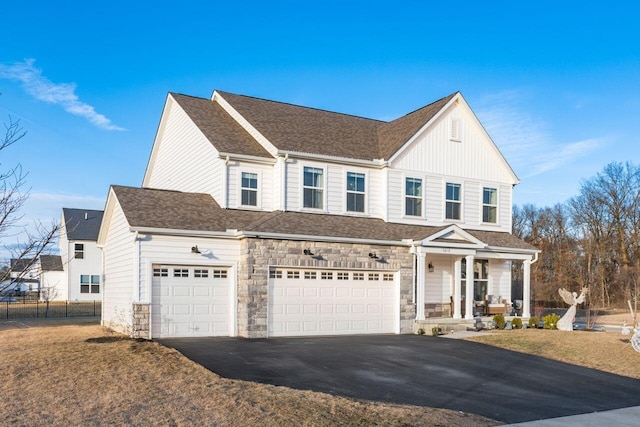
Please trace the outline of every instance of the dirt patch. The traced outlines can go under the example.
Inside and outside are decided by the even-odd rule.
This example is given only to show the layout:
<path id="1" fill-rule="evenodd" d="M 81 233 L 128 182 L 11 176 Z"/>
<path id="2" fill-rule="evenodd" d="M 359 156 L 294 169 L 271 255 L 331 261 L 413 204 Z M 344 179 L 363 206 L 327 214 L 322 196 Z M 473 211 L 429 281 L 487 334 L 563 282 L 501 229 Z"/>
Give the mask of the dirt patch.
<path id="1" fill-rule="evenodd" d="M 0 332 L 0 351 L 5 375 L 0 383 L 0 392 L 4 396 L 20 396 L 15 399 L 0 399 L 0 410 L 5 424 L 20 426 L 42 425 L 55 426 L 80 425 L 201 425 L 234 426 L 258 425 L 265 426 L 371 426 L 375 425 L 490 426 L 498 423 L 482 417 L 448 410 L 358 401 L 326 394 L 248 382 L 224 379 L 185 358 L 178 352 L 153 342 L 132 340 L 118 335 L 107 334 L 100 326 L 84 325 L 4 330 Z"/>

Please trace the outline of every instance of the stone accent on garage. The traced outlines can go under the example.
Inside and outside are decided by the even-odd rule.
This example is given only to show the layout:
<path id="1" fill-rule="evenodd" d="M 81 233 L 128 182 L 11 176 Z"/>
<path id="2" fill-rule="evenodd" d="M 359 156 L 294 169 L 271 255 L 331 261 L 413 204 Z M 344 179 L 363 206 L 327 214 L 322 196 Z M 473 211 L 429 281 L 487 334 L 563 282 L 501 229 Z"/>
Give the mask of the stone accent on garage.
<path id="1" fill-rule="evenodd" d="M 238 336 L 250 338 L 267 338 L 269 267 L 329 268 L 359 270 L 375 270 L 393 272 L 399 272 L 400 280 L 400 333 L 411 333 L 415 316 L 415 308 L 413 302 L 413 255 L 409 253 L 409 247 L 322 242 L 248 238 L 241 242 L 240 259 L 244 260 L 238 267 Z M 373 260 L 367 255 L 371 252 L 375 252 L 379 260 Z M 304 255 L 304 249 L 310 249 L 315 256 Z"/>
<path id="2" fill-rule="evenodd" d="M 151 315 L 150 310 L 150 304 L 146 303 L 133 303 L 132 308 L 132 320 L 131 337 L 136 338 L 151 339 L 150 330 Z"/>

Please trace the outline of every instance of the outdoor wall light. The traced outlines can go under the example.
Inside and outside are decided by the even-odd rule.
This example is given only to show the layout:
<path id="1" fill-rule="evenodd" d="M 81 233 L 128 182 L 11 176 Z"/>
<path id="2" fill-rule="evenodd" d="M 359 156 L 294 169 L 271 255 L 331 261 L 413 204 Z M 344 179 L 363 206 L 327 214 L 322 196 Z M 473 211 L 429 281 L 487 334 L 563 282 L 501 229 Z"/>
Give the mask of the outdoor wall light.
<path id="1" fill-rule="evenodd" d="M 314 256 L 314 253 L 309 249 L 305 249 L 304 248 L 303 253 L 306 255 L 310 256 Z"/>
<path id="2" fill-rule="evenodd" d="M 198 247 L 197 245 L 192 247 L 191 248 L 191 253 L 196 254 L 201 254 L 201 252 Z"/>
<path id="3" fill-rule="evenodd" d="M 434 272 L 434 266 L 432 262 L 429 262 L 428 267 L 428 271 L 430 272 Z"/>
<path id="4" fill-rule="evenodd" d="M 368 254 L 369 258 L 373 259 L 377 259 L 379 258 L 375 252 L 371 252 Z"/>

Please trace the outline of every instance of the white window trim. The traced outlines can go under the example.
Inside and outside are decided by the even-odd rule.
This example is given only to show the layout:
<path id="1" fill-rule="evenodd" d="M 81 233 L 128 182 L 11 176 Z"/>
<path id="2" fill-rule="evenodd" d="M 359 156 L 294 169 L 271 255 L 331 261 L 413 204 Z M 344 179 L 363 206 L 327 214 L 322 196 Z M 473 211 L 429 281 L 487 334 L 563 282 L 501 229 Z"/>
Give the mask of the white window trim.
<path id="1" fill-rule="evenodd" d="M 500 189 L 496 186 L 494 187 L 486 185 L 481 185 L 480 204 L 480 222 L 484 225 L 498 226 L 500 223 Z M 492 189 L 496 191 L 496 205 L 495 203 L 496 213 L 496 222 L 484 222 L 484 215 L 483 211 L 485 206 L 484 199 L 484 189 Z M 487 206 L 493 206 L 495 205 L 486 205 Z"/>
<path id="2" fill-rule="evenodd" d="M 238 185 L 237 184 L 238 189 L 237 204 L 238 208 L 260 210 L 262 209 L 262 190 L 263 184 L 262 175 L 262 171 L 253 169 L 245 168 L 240 168 L 237 175 Z M 252 173 L 257 175 L 258 182 L 256 192 L 257 190 L 256 206 L 242 204 L 242 173 Z"/>
<path id="3" fill-rule="evenodd" d="M 305 163 L 301 163 L 300 166 L 299 176 L 300 180 L 299 187 L 299 205 L 301 211 L 316 212 L 321 212 L 328 213 L 328 167 L 325 165 L 321 165 Z M 316 208 L 304 207 L 304 168 L 314 168 L 323 170 L 323 198 L 322 196 L 323 204 L 323 208 Z"/>
<path id="4" fill-rule="evenodd" d="M 369 216 L 369 172 L 350 168 L 349 170 L 345 168 L 343 171 L 344 182 L 342 184 L 344 190 L 343 205 L 343 215 Z M 351 191 L 353 193 L 364 194 L 364 210 L 361 212 L 355 211 L 351 211 L 347 210 L 348 202 L 348 195 L 350 192 L 347 188 L 347 173 L 356 173 L 364 175 L 364 193 L 357 192 Z"/>
<path id="5" fill-rule="evenodd" d="M 426 215 L 426 188 L 427 180 L 425 176 L 413 175 L 403 175 L 402 178 L 402 217 L 409 219 L 424 219 Z M 420 179 L 422 182 L 421 210 L 420 215 L 408 215 L 406 211 L 406 201 L 407 197 L 406 190 L 406 179 Z M 408 197 L 415 198 L 412 195 Z"/>
<path id="6" fill-rule="evenodd" d="M 443 189 L 443 222 L 449 222 L 460 223 L 464 222 L 464 185 L 465 184 L 453 181 L 447 181 L 445 178 Z M 460 190 L 460 199 L 458 202 L 460 205 L 460 219 L 447 218 L 446 209 L 447 202 L 449 201 L 447 198 L 447 184 L 454 184 L 459 186 Z M 452 202 L 456 202 L 453 199 Z"/>

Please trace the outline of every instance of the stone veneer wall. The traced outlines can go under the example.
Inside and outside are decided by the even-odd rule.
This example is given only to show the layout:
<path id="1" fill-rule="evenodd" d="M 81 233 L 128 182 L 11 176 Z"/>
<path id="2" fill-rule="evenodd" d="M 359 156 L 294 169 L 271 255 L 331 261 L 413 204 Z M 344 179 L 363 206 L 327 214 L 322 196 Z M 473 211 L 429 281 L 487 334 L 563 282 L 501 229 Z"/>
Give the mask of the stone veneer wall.
<path id="1" fill-rule="evenodd" d="M 150 332 L 150 323 L 151 319 L 150 314 L 150 304 L 146 303 L 133 303 L 132 310 L 133 308 L 132 319 L 131 337 L 136 338 L 151 339 Z"/>
<path id="2" fill-rule="evenodd" d="M 302 241 L 248 238 L 242 241 L 238 278 L 238 336 L 250 338 L 263 338 L 267 336 L 268 283 L 269 267 L 300 267 L 373 270 L 399 272 L 400 278 L 400 333 L 411 333 L 415 316 L 415 309 L 412 301 L 413 291 L 413 255 L 409 253 L 409 247 Z M 368 257 L 369 252 L 376 252 L 379 258 L 378 262 Z M 303 249 L 310 249 L 317 257 L 303 255 Z"/>

